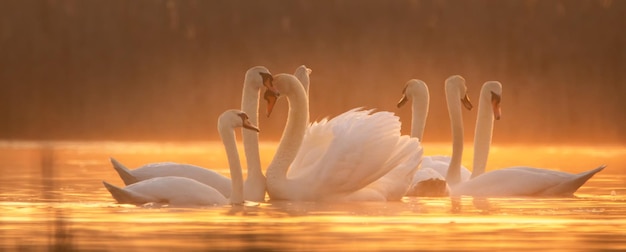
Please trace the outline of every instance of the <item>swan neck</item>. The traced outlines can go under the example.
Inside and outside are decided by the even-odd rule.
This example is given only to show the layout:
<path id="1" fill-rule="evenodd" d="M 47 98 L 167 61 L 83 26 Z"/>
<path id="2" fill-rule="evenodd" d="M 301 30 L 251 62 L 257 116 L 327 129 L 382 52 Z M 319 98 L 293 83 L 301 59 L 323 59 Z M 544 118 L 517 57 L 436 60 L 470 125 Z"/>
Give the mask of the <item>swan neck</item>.
<path id="1" fill-rule="evenodd" d="M 474 145 L 473 170 L 471 177 L 473 178 L 484 173 L 486 168 L 492 137 L 494 117 L 489 97 L 490 98 L 489 92 L 482 92 L 479 100 L 477 120 L 476 121 L 474 139 Z"/>
<path id="2" fill-rule="evenodd" d="M 423 142 L 423 136 L 426 122 L 429 109 L 429 96 L 427 93 L 424 97 L 413 97 L 412 108 L 411 134 L 411 138 L 412 137 L 418 138 L 420 142 Z"/>
<path id="3" fill-rule="evenodd" d="M 299 72 L 296 76 L 301 83 L 305 92 L 306 93 L 308 97 L 309 91 L 309 87 L 310 81 L 309 77 L 306 72 L 306 71 L 302 72 Z"/>
<path id="4" fill-rule="evenodd" d="M 451 124 L 453 146 L 452 147 L 452 155 L 447 174 L 446 179 L 449 185 L 453 186 L 461 182 L 461 165 L 463 150 L 463 144 L 464 132 L 460 98 L 460 94 L 446 90 L 447 105 Z"/>
<path id="5" fill-rule="evenodd" d="M 248 174 L 247 180 L 257 179 L 264 179 L 261 167 L 259 147 L 259 133 L 251 130 L 243 129 L 242 127 L 242 135 L 247 166 Z M 249 121 L 254 125 L 258 126 L 259 124 L 258 116 L 259 96 L 260 89 L 256 88 L 253 88 L 251 84 L 245 83 L 242 96 L 241 108 L 248 116 Z"/>
<path id="6" fill-rule="evenodd" d="M 231 193 L 230 200 L 232 204 L 239 204 L 243 203 L 243 177 L 242 170 L 239 157 L 237 150 L 236 140 L 235 135 L 233 129 L 225 126 L 220 125 L 219 130 L 218 130 L 227 154 L 230 171 L 231 179 L 231 184 L 232 188 Z"/>
<path id="7" fill-rule="evenodd" d="M 287 188 L 288 182 L 286 176 L 289 167 L 294 160 L 298 152 L 302 142 L 309 118 L 309 111 L 307 97 L 302 87 L 299 83 L 297 88 L 292 88 L 296 91 L 285 95 L 289 104 L 289 109 L 286 126 L 285 127 L 274 157 L 267 169 L 267 187 L 270 198 L 275 199 L 287 199 L 286 194 L 290 193 Z"/>
<path id="8" fill-rule="evenodd" d="M 259 133 L 254 131 L 242 128 L 242 135 L 244 147 L 244 152 L 246 156 L 247 176 L 244 187 L 244 195 L 245 199 L 257 202 L 261 202 L 265 200 L 266 180 L 261 167 L 259 145 Z M 255 88 L 254 83 L 252 83 L 247 79 L 243 89 L 241 108 L 248 116 L 249 121 L 253 124 L 257 126 L 259 125 L 258 114 L 260 88 Z"/>

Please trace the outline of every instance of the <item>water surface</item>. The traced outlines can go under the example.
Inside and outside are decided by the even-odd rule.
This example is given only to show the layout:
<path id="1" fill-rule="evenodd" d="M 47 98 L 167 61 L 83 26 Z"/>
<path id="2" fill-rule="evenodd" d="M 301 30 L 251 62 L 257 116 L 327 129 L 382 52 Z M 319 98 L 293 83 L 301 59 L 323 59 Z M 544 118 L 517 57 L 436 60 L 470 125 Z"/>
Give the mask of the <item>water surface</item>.
<path id="1" fill-rule="evenodd" d="M 626 250 L 626 177 L 624 170 L 626 148 L 611 146 L 587 147 L 539 146 L 495 146 L 490 158 L 489 169 L 523 164 L 579 172 L 606 162 L 607 169 L 594 177 L 576 193 L 577 198 L 500 198 L 477 200 L 467 196 L 454 203 L 450 198 L 427 198 L 407 197 L 401 202 L 371 203 L 252 202 L 240 207 L 222 206 L 199 208 L 174 208 L 149 205 L 141 207 L 116 204 L 101 183 L 102 179 L 120 185 L 121 181 L 108 163 L 108 156 L 114 156 L 131 167 L 154 161 L 172 161 L 192 163 L 213 168 L 227 175 L 225 155 L 220 145 L 212 143 L 192 143 L 40 142 L 0 142 L 0 221 L 0 250 L 89 250 L 108 251 L 173 250 L 206 251 L 255 249 L 359 251 L 368 250 L 430 250 L 483 251 L 489 249 L 524 251 L 552 251 Z M 276 145 L 264 142 L 261 147 L 264 166 L 268 163 Z M 433 145 L 426 149 L 426 154 L 449 154 L 449 146 Z M 472 149 L 467 149 L 463 164 L 470 166 Z"/>

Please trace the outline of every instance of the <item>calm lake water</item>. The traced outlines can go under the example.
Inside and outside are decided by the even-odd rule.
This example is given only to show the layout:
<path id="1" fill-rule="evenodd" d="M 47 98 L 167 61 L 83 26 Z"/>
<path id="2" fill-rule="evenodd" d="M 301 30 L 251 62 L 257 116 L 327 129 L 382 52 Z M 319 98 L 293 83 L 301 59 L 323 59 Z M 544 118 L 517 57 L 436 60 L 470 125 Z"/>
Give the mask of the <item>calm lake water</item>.
<path id="1" fill-rule="evenodd" d="M 459 208 L 453 208 L 451 198 L 425 198 L 407 197 L 401 202 L 375 203 L 333 203 L 279 202 L 252 203 L 237 207 L 226 206 L 188 209 L 148 206 L 117 205 L 100 182 L 104 180 L 120 185 L 121 181 L 108 162 L 111 155 L 132 168 L 148 162 L 169 161 L 193 163 L 228 173 L 224 152 L 219 143 L 146 143 L 86 142 L 0 142 L 0 238 L 0 251 L 82 250 L 109 251 L 135 251 L 156 250 L 161 251 L 280 250 L 284 251 L 305 250 L 357 251 L 372 250 L 399 250 L 482 251 L 490 250 L 527 251 L 626 251 L 626 147 L 604 146 L 582 147 L 560 146 L 497 146 L 493 148 L 488 169 L 517 165 L 557 168 L 564 171 L 577 172 L 608 163 L 607 168 L 578 190 L 575 198 L 513 198 L 478 200 L 467 197 L 461 198 Z M 450 153 L 449 145 L 425 145 L 426 155 Z M 264 167 L 268 164 L 276 146 L 273 142 L 261 145 Z M 466 148 L 464 165 L 471 165 L 471 148 Z"/>

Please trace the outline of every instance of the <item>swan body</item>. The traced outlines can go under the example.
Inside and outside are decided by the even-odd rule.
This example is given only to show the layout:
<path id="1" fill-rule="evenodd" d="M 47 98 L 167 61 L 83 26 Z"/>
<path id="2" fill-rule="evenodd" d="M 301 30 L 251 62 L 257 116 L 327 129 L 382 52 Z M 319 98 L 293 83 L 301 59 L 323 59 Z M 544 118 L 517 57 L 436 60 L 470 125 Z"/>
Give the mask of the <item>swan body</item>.
<path id="1" fill-rule="evenodd" d="M 411 186 L 406 196 L 447 196 L 449 193 L 449 188 L 445 180 L 451 158 L 447 156 L 424 156 L 422 161 L 421 168 L 415 174 L 412 180 Z M 423 134 L 427 117 L 429 105 L 429 91 L 425 82 L 416 79 L 412 79 L 407 82 L 403 91 L 403 95 L 401 99 L 398 103 L 398 107 L 402 106 L 411 99 L 412 105 L 411 137 L 417 138 L 423 142 Z M 461 181 L 467 181 L 471 174 L 468 169 L 462 166 L 461 169 Z"/>
<path id="2" fill-rule="evenodd" d="M 520 196 L 537 197 L 571 197 L 589 178 L 602 170 L 607 166 L 603 165 L 581 173 L 575 174 L 548 169 L 519 166 L 485 172 L 491 141 L 494 119 L 500 119 L 500 102 L 502 90 L 502 85 L 496 81 L 489 81 L 484 84 L 481 90 L 475 136 L 474 166 L 472 175 L 472 179 L 451 187 L 451 195 L 463 195 L 485 197 L 516 197 Z"/>
<path id="3" fill-rule="evenodd" d="M 422 163 L 422 167 L 426 167 L 430 168 L 436 172 L 443 177 L 447 174 L 448 169 L 451 158 L 450 156 L 436 155 L 434 156 L 428 156 L 424 157 Z M 469 180 L 471 176 L 471 172 L 463 166 L 461 166 L 461 181 L 463 182 Z"/>
<path id="4" fill-rule="evenodd" d="M 445 178 L 451 158 L 450 156 L 445 156 L 438 155 L 434 156 L 425 156 L 422 160 L 421 168 L 416 172 L 412 180 L 410 188 L 406 195 L 411 196 L 441 197 L 449 195 L 450 189 Z M 470 179 L 471 173 L 468 169 L 461 165 L 461 183 Z"/>
<path id="5" fill-rule="evenodd" d="M 103 184 L 119 204 L 129 204 L 142 205 L 148 203 L 157 203 L 168 204 L 171 206 L 186 207 L 215 205 L 223 205 L 228 203 L 228 199 L 220 192 L 214 188 L 190 178 L 171 176 L 157 177 L 145 180 L 120 188 L 103 180 Z"/>
<path id="6" fill-rule="evenodd" d="M 329 200 L 379 200 L 401 190 L 399 198 L 406 193 L 410 181 L 421 160 L 421 148 L 418 141 L 407 136 L 400 136 L 400 121 L 391 112 L 378 112 L 374 113 L 370 110 L 353 109 L 331 119 L 313 123 L 307 127 L 308 117 L 308 101 L 304 89 L 295 76 L 286 74 L 275 75 L 273 84 L 282 95 L 286 96 L 289 104 L 288 120 L 276 153 L 266 172 L 268 194 L 272 200 L 322 201 Z M 405 176 L 406 185 L 390 188 L 384 179 L 376 186 L 366 187 L 382 177 L 399 166 L 398 175 Z M 268 102 L 268 115 L 277 99 L 266 95 Z"/>
<path id="7" fill-rule="evenodd" d="M 132 170 L 128 168 L 114 158 L 110 158 L 111 163 L 122 179 L 125 185 L 131 185 L 141 181 L 159 177 L 166 177 L 170 176 L 183 177 L 196 180 L 201 183 L 208 185 L 218 191 L 226 197 L 229 197 L 231 192 L 231 182 L 229 178 L 212 170 L 189 164 L 184 164 L 171 162 L 151 163 Z"/>
<path id="8" fill-rule="evenodd" d="M 135 169 L 129 169 L 121 163 L 113 158 L 110 158 L 111 163 L 126 185 L 135 183 L 157 177 L 176 176 L 194 179 L 217 190 L 226 197 L 230 197 L 231 191 L 231 182 L 229 178 L 209 169 L 189 164 L 185 164 L 170 162 L 155 163 L 147 164 Z M 248 174 L 244 186 L 244 196 L 246 200 L 260 202 L 265 200 L 265 177 L 261 170 L 260 157 L 258 143 L 258 133 L 253 131 L 243 130 L 242 135 L 247 164 Z M 257 66 L 247 70 L 244 81 L 241 109 L 249 116 L 249 120 L 253 125 L 258 125 L 258 115 L 259 95 L 260 89 L 264 86 L 270 88 L 273 93 L 277 91 L 269 84 L 272 77 L 267 67 Z"/>
<path id="9" fill-rule="evenodd" d="M 242 204 L 244 200 L 244 192 L 243 177 L 237 149 L 234 131 L 234 127 L 242 127 L 258 131 L 256 127 L 250 124 L 248 117 L 244 112 L 236 110 L 228 110 L 220 116 L 218 123 L 218 129 L 226 150 L 232 179 L 231 188 L 231 195 L 230 199 L 224 196 L 221 192 L 214 188 L 191 178 L 172 176 L 157 177 L 137 182 L 122 188 L 113 185 L 103 180 L 104 186 L 116 200 L 119 204 L 133 204 L 140 205 L 152 202 L 168 204 L 171 206 L 192 206 L 223 205 L 229 202 L 233 204 Z"/>
<path id="10" fill-rule="evenodd" d="M 606 165 L 602 165 L 594 169 L 577 174 L 573 174 L 565 172 L 547 169 L 520 166 L 501 169 L 488 172 L 459 185 L 452 190 L 452 195 L 466 195 L 478 197 L 517 197 L 521 196 L 530 197 L 572 197 L 575 192 L 589 179 L 594 175 L 604 169 Z"/>

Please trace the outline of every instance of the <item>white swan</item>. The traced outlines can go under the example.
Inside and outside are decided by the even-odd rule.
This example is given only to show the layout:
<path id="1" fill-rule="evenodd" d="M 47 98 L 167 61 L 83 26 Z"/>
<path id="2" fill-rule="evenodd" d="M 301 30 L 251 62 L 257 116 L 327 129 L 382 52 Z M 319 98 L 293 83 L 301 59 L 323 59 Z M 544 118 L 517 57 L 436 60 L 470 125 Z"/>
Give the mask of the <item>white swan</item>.
<path id="1" fill-rule="evenodd" d="M 448 156 L 435 155 L 437 156 L 427 156 L 423 157 L 421 167 L 415 174 L 410 188 L 406 196 L 447 196 L 449 193 L 449 189 L 445 181 L 445 178 L 451 158 Z M 411 137 L 418 138 L 423 144 L 423 135 L 429 107 L 429 91 L 425 82 L 416 79 L 412 79 L 407 82 L 403 90 L 403 95 L 397 105 L 399 108 L 411 100 L 412 106 Z M 466 181 L 470 178 L 471 172 L 466 168 L 461 165 L 461 181 Z M 464 94 L 462 103 L 468 110 L 472 108 L 469 99 Z M 455 82 L 455 85 L 460 85 L 462 82 Z M 450 77 L 446 82 L 454 80 Z"/>
<path id="2" fill-rule="evenodd" d="M 281 95 L 286 96 L 289 104 L 288 119 L 275 155 L 266 172 L 268 194 L 272 200 L 322 201 L 327 200 L 379 200 L 383 197 L 388 200 L 396 198 L 400 199 L 406 192 L 411 178 L 421 159 L 420 145 L 418 141 L 407 136 L 400 136 L 400 121 L 391 112 L 376 112 L 353 109 L 332 119 L 313 123 L 307 128 L 308 116 L 308 101 L 305 91 L 295 76 L 287 74 L 274 75 L 273 83 Z M 397 180 L 391 188 L 386 188 L 390 183 L 383 181 L 376 186 L 366 187 L 374 182 L 383 178 L 390 170 L 395 177 L 403 180 L 400 186 Z M 267 91 L 265 97 L 268 102 L 268 116 L 271 112 L 277 98 Z"/>
<path id="3" fill-rule="evenodd" d="M 184 164 L 169 162 L 153 163 L 144 165 L 138 168 L 131 170 L 113 158 L 111 158 L 111 163 L 126 185 L 157 177 L 174 176 L 190 178 L 202 183 L 210 186 L 216 189 L 226 197 L 229 197 L 231 192 L 231 182 L 229 178 L 209 169 L 189 164 Z M 248 175 L 244 185 L 244 198 L 247 200 L 260 202 L 265 200 L 265 178 L 261 170 L 258 142 L 258 132 L 243 130 L 242 135 L 247 164 Z M 249 120 L 255 125 L 258 125 L 258 114 L 259 94 L 261 87 L 265 86 L 275 91 L 275 89 L 270 85 L 272 76 L 267 68 L 260 66 L 256 66 L 247 70 L 244 81 L 241 106 L 243 111 L 249 116 Z"/>
<path id="4" fill-rule="evenodd" d="M 481 90 L 475 136 L 475 147 L 473 174 L 470 180 L 451 187 L 451 195 L 463 195 L 487 197 L 535 196 L 542 197 L 573 196 L 574 192 L 595 174 L 604 169 L 605 165 L 578 174 L 574 174 L 553 170 L 519 166 L 496 170 L 485 173 L 486 165 L 491 141 L 494 118 L 499 120 L 500 114 L 500 105 L 502 86 L 498 81 L 489 81 L 484 84 Z M 449 170 L 459 170 L 459 165 L 451 166 Z"/>
<path id="5" fill-rule="evenodd" d="M 116 200 L 119 204 L 133 204 L 140 205 L 151 202 L 168 204 L 171 206 L 195 206 L 216 205 L 233 204 L 242 204 L 244 200 L 243 190 L 244 190 L 242 171 L 237 150 L 234 128 L 241 127 L 254 130 L 258 132 L 258 128 L 250 124 L 248 117 L 244 112 L 236 110 L 228 110 L 219 117 L 218 124 L 218 130 L 227 153 L 229 166 L 232 179 L 230 200 L 220 192 L 214 188 L 190 178 L 173 176 L 157 177 L 135 183 L 122 188 L 117 187 L 104 181 L 102 182 L 106 188 Z"/>
<path id="6" fill-rule="evenodd" d="M 309 92 L 310 78 L 310 74 L 312 73 L 312 69 L 308 68 L 304 65 L 300 65 L 295 71 L 294 75 L 301 83 L 308 97 Z"/>

